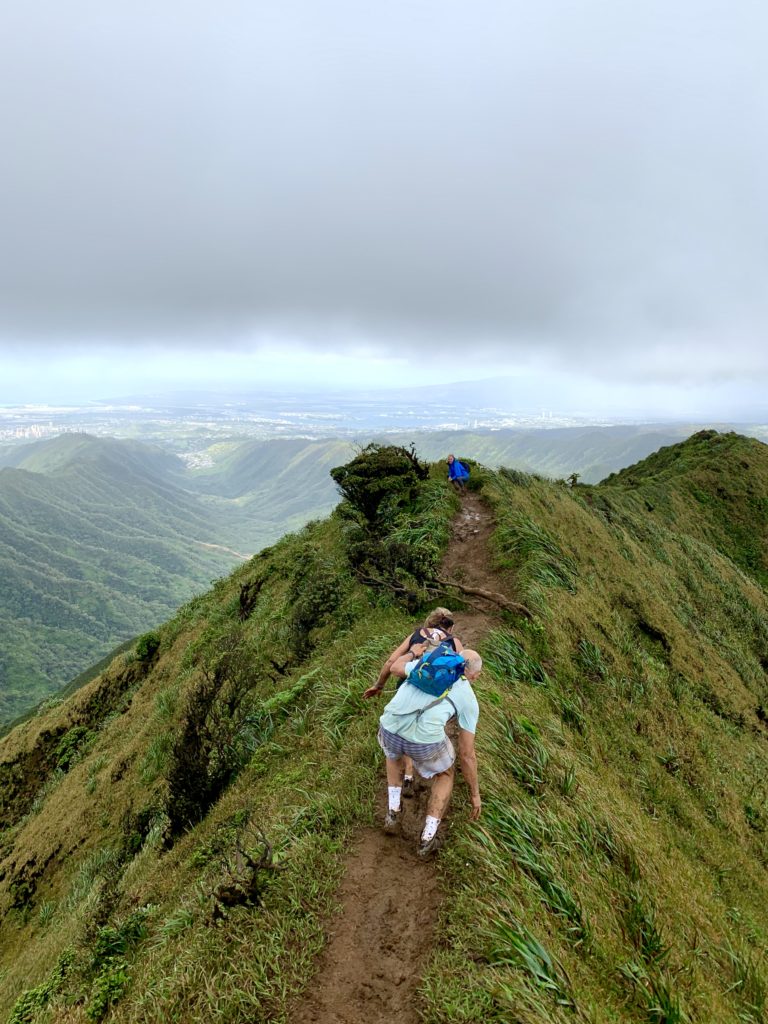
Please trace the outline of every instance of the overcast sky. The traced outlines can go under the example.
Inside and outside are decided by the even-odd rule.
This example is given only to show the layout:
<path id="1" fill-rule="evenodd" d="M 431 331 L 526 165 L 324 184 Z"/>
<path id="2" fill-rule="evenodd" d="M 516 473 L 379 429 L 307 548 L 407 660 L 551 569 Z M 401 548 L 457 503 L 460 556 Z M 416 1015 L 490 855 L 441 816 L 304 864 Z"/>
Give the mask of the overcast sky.
<path id="1" fill-rule="evenodd" d="M 107 394 L 136 382 L 265 381 L 416 383 L 426 372 L 458 379 L 516 372 L 545 384 L 548 373 L 595 387 L 596 401 L 618 386 L 641 395 L 700 394 L 716 414 L 718 387 L 730 396 L 760 394 L 768 383 L 768 8 L 762 0 L 515 0 L 348 2 L 196 0 L 24 0 L 0 12 L 0 344 L 4 368 L 0 404 L 74 386 Z"/>

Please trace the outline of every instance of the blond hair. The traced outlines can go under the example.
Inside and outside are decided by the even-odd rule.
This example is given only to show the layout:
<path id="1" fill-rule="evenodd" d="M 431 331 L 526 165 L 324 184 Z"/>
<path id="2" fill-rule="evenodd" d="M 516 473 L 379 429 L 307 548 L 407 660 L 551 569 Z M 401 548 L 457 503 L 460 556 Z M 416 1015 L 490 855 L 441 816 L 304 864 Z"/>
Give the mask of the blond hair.
<path id="1" fill-rule="evenodd" d="M 444 630 L 452 628 L 454 624 L 454 618 L 452 613 L 446 608 L 442 607 L 438 607 L 431 612 L 427 617 L 422 628 L 429 629 L 437 627 Z"/>

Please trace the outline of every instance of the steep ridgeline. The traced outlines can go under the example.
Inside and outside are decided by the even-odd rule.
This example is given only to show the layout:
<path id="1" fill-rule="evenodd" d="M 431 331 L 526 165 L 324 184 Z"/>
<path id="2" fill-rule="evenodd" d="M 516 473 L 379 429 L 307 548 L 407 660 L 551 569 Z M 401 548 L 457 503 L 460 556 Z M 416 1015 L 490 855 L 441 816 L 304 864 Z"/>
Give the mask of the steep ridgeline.
<path id="1" fill-rule="evenodd" d="M 0 743 L 0 930 L 0 1019 L 33 1023 L 304 1020 L 301 999 L 334 929 L 339 900 L 353 900 L 362 855 L 377 863 L 371 827 L 384 772 L 374 732 L 380 707 L 359 699 L 389 652 L 430 604 L 441 603 L 481 620 L 455 591 L 435 583 L 446 576 L 482 591 L 482 573 L 534 614 L 530 621 L 500 609 L 478 645 L 486 664 L 477 686 L 482 711 L 477 741 L 484 814 L 469 824 L 465 787 L 458 784 L 445 843 L 435 862 L 443 898 L 415 979 L 402 969 L 415 1016 L 427 1024 L 760 1022 L 768 1016 L 768 809 L 768 597 L 760 584 L 764 555 L 743 553 L 742 531 L 768 499 L 768 448 L 743 438 L 706 434 L 666 450 L 602 486 L 568 488 L 515 471 L 474 469 L 491 550 L 478 551 L 470 521 L 451 534 L 458 503 L 436 466 L 428 479 L 403 453 L 365 451 L 340 478 L 349 499 L 326 521 L 312 524 L 249 561 L 60 705 L 19 726 Z M 401 895 L 419 911 L 419 894 L 404 876 Z M 383 1020 L 373 998 L 366 1021 Z M 358 1019 L 340 1005 L 338 1019 Z"/>
<path id="2" fill-rule="evenodd" d="M 178 458 L 141 443 L 66 433 L 52 441 L 23 446 L 6 455 L 0 478 L 0 723 L 7 721 L 56 690 L 118 644 L 166 619 L 179 605 L 256 550 L 316 515 L 326 512 L 339 500 L 327 469 L 338 460 L 338 443 L 268 442 L 260 446 L 240 445 L 236 459 L 225 459 L 207 472 L 190 472 Z"/>
<path id="3" fill-rule="evenodd" d="M 764 587 L 768 586 L 768 467 L 765 460 L 766 444 L 731 433 L 721 434 L 708 430 L 696 434 L 683 444 L 663 448 L 640 464 L 612 475 L 604 482 L 622 493 L 620 505 L 634 512 L 649 512 L 651 520 L 673 526 L 678 523 L 685 524 L 686 533 L 701 539 L 730 557 L 738 565 L 756 577 Z M 613 490 L 604 490 L 602 498 L 604 510 L 610 512 Z"/>
<path id="4" fill-rule="evenodd" d="M 683 425 L 662 424 L 649 426 L 641 425 L 587 426 L 580 427 L 492 429 L 431 431 L 418 435 L 417 446 L 422 457 L 432 460 L 444 459 L 449 452 L 476 460 L 489 467 L 513 467 L 554 478 L 567 478 L 575 471 L 585 483 L 596 483 L 610 473 L 631 465 L 644 458 L 663 445 L 670 445 L 685 439 L 694 429 Z M 399 443 L 408 443 L 413 435 L 396 435 Z"/>

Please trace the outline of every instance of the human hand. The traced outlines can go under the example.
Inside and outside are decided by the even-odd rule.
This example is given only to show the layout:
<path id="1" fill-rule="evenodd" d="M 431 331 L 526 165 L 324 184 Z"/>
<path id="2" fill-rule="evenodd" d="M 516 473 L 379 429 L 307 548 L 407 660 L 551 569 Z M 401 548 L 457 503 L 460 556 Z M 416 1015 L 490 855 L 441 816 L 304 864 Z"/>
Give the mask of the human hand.
<path id="1" fill-rule="evenodd" d="M 476 821 L 480 817 L 482 804 L 480 796 L 479 794 L 471 798 L 472 809 L 470 815 L 470 821 Z"/>
<path id="2" fill-rule="evenodd" d="M 366 699 L 371 697 L 378 696 L 382 692 L 383 688 L 382 686 L 375 685 L 365 690 L 362 696 Z"/>

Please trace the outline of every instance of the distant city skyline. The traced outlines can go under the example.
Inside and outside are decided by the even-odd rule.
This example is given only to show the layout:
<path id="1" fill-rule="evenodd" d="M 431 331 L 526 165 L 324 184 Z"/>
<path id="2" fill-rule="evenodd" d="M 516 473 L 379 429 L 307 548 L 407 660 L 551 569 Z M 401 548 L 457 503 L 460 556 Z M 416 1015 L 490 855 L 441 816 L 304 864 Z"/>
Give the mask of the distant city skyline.
<path id="1" fill-rule="evenodd" d="M 747 384 L 738 379 L 711 382 L 683 381 L 676 383 L 607 381 L 585 374 L 531 366 L 491 374 L 485 361 L 469 367 L 457 361 L 428 360 L 417 368 L 402 365 L 404 361 L 378 358 L 370 362 L 365 356 L 319 359 L 311 352 L 268 363 L 256 355 L 222 353 L 216 359 L 200 352 L 166 352 L 155 358 L 111 351 L 100 359 L 89 353 L 74 362 L 50 360 L 34 367 L 6 362 L 0 386 L 0 406 L 58 406 L 138 402 L 154 405 L 186 399 L 226 403 L 265 395 L 294 396 L 300 406 L 301 395 L 343 405 L 364 396 L 385 402 L 404 395 L 411 404 L 443 402 L 467 413 L 458 417 L 463 427 L 482 409 L 526 417 L 561 419 L 571 417 L 590 422 L 768 422 L 768 401 L 760 380 Z M 473 370 L 474 376 L 460 376 Z"/>

